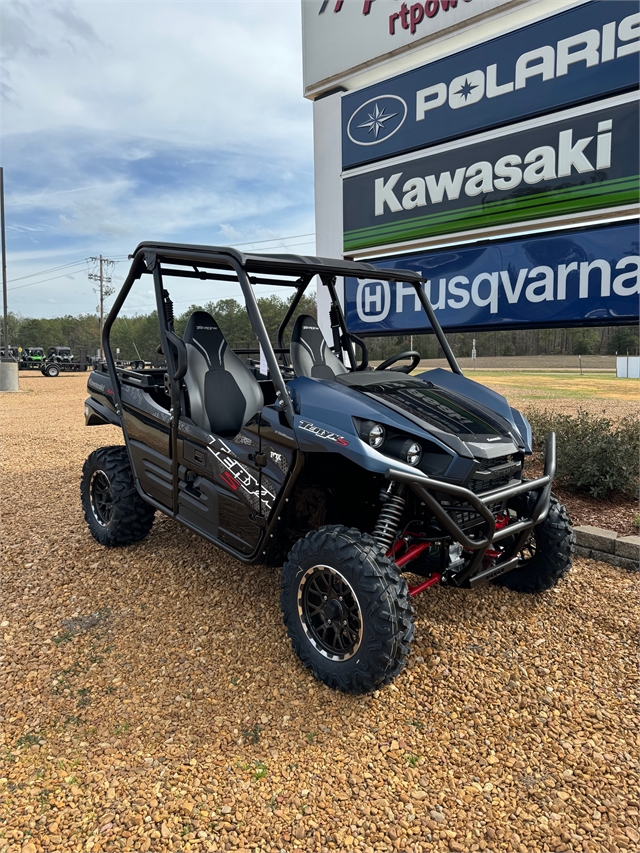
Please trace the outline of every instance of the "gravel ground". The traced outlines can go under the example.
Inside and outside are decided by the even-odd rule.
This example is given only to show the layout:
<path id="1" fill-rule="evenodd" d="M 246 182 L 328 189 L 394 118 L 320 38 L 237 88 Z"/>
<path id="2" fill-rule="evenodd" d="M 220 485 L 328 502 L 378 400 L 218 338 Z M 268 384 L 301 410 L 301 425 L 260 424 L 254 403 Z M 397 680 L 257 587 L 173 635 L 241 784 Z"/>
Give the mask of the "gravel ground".
<path id="1" fill-rule="evenodd" d="M 0 853 L 64 851 L 426 851 L 637 851 L 639 847 L 635 635 L 637 620 L 637 577 L 603 564 L 580 560 L 558 590 L 532 599 L 495 587 L 473 592 L 434 589 L 416 599 L 416 639 L 408 667 L 395 684 L 365 698 L 336 694 L 313 680 L 292 655 L 279 612 L 277 572 L 242 565 L 161 517 L 146 542 L 121 550 L 103 550 L 90 537 L 81 516 L 77 489 L 82 461 L 93 447 L 122 440 L 112 428 L 84 428 L 82 410 L 86 376 L 51 378 L 20 377 L 25 393 L 0 396 L 3 421 L 3 661 L 0 673 L 0 699 L 3 710 Z"/>

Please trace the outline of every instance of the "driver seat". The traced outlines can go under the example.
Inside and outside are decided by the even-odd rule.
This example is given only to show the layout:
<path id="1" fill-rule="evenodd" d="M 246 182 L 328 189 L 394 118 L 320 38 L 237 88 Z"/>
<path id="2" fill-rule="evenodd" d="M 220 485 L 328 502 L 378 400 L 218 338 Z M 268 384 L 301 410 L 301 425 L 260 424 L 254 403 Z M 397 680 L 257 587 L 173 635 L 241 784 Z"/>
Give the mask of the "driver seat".
<path id="1" fill-rule="evenodd" d="M 292 364 L 297 377 L 304 376 L 310 378 L 332 380 L 337 376 L 349 372 L 346 367 L 329 348 L 317 323 L 311 315 L 300 315 L 295 322 L 291 338 L 290 351 Z"/>
<path id="2" fill-rule="evenodd" d="M 187 349 L 188 367 L 184 379 L 189 399 L 191 419 L 200 427 L 219 436 L 233 437 L 256 414 L 263 408 L 264 403 L 262 390 L 255 377 L 228 345 L 217 323 L 207 311 L 193 311 L 188 321 L 183 339 Z"/>

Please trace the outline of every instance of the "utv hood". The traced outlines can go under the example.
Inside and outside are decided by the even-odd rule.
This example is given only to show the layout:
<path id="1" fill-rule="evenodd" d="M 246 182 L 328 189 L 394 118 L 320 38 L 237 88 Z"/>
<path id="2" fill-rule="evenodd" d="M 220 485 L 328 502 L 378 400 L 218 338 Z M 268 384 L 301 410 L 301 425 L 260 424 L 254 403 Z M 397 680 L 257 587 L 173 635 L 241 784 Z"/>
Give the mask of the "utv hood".
<path id="1" fill-rule="evenodd" d="M 360 391 L 370 399 L 397 412 L 433 434 L 459 454 L 464 443 L 472 455 L 489 458 L 524 449 L 522 439 L 511 423 L 500 415 L 460 392 L 445 388 L 428 380 L 393 372 L 379 373 L 374 372 L 345 374 L 336 377 L 336 381 Z"/>

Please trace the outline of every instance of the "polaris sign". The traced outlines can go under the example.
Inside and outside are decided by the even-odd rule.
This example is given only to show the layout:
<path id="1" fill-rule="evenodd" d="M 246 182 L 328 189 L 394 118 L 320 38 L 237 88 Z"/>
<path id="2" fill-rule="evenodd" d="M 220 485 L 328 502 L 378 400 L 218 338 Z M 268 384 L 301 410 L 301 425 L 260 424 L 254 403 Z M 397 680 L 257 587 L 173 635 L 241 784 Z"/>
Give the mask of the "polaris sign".
<path id="1" fill-rule="evenodd" d="M 425 280 L 425 291 L 443 328 L 460 331 L 582 325 L 612 325 L 637 323 L 640 288 L 639 230 L 637 222 L 626 223 L 571 232 L 567 231 L 433 252 L 379 259 L 372 262 L 383 268 L 416 270 Z M 349 330 L 357 334 L 375 335 L 430 332 L 428 322 L 412 285 L 408 283 L 350 279 L 345 280 L 345 311 Z"/>
<path id="2" fill-rule="evenodd" d="M 597 104 L 575 108 L 562 115 L 535 119 L 516 127 L 491 132 L 475 138 L 434 147 L 424 154 L 407 156 L 388 164 L 374 164 L 349 173 L 344 182 L 344 248 L 346 252 L 411 241 L 446 233 L 489 227 L 639 203 L 638 180 L 639 118 L 637 93 L 629 93 Z"/>
<path id="3" fill-rule="evenodd" d="M 561 13 L 467 50 L 342 97 L 343 168 L 348 168 L 514 121 L 634 88 L 638 83 L 638 52 L 640 48 L 640 12 L 629 13 L 637 5 L 624 0 L 597 0 Z"/>

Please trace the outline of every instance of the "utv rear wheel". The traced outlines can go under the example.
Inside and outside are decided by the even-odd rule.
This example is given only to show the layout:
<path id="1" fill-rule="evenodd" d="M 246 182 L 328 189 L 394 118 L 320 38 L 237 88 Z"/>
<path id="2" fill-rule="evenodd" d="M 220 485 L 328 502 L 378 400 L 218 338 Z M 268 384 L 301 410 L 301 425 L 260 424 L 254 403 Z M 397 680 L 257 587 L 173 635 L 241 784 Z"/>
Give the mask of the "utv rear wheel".
<path id="1" fill-rule="evenodd" d="M 281 603 L 285 624 L 295 652 L 316 677 L 332 688 L 356 694 L 368 692 L 394 679 L 404 667 L 414 631 L 413 614 L 406 582 L 392 562 L 383 554 L 370 536 L 342 526 L 329 526 L 310 533 L 296 543 L 283 567 Z"/>
<path id="2" fill-rule="evenodd" d="M 544 522 L 536 526 L 520 552 L 518 567 L 495 580 L 494 583 L 522 593 L 536 593 L 548 590 L 556 586 L 559 580 L 566 575 L 571 567 L 575 538 L 570 518 L 564 505 L 560 504 L 556 496 L 552 494 L 549 512 Z"/>
<path id="3" fill-rule="evenodd" d="M 155 510 L 140 497 L 136 490 L 126 448 L 122 446 L 99 448 L 89 456 L 84 465 L 81 482 L 81 498 L 85 519 L 93 536 L 100 544 L 111 547 L 131 544 L 145 538 L 151 529 Z"/>

